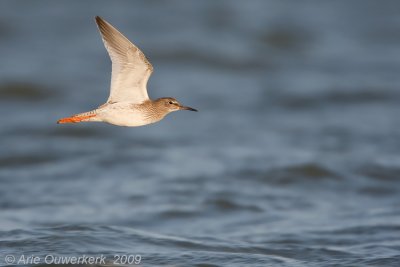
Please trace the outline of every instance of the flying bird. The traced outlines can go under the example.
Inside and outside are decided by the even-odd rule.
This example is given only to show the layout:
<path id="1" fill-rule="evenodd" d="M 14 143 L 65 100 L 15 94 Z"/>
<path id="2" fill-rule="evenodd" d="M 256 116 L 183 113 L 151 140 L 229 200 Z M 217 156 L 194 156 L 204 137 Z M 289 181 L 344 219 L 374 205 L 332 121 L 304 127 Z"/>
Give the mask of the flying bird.
<path id="1" fill-rule="evenodd" d="M 100 122 L 104 122 L 115 125 L 132 127 L 145 125 L 157 122 L 163 119 L 169 113 L 180 110 L 198 111 L 196 109 L 181 105 L 175 98 L 169 97 L 160 98 L 153 100 L 149 98 L 147 91 L 147 83 L 149 78 L 153 71 L 153 67 L 139 48 L 132 43 L 121 33 L 109 23 L 97 15 L 95 18 L 97 25 L 102 37 L 103 42 L 112 62 L 112 73 L 110 90 L 110 94 L 107 102 L 101 105 L 96 109 L 58 120 L 57 123 L 63 124 L 68 123 L 91 122 L 95 121 Z"/>

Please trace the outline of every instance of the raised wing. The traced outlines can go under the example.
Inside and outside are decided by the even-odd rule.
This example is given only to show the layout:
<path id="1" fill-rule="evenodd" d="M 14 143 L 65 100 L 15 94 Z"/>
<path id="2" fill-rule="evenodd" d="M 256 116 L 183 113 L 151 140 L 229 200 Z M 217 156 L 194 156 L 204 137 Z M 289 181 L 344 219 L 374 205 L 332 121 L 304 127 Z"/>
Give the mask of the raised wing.
<path id="1" fill-rule="evenodd" d="M 110 95 L 107 101 L 109 103 L 125 101 L 136 103 L 141 103 L 144 101 L 149 99 L 146 86 L 149 78 L 153 70 L 152 66 L 143 53 L 115 28 L 110 24 L 98 16 L 96 16 L 96 21 L 104 43 L 112 62 L 112 71 Z"/>

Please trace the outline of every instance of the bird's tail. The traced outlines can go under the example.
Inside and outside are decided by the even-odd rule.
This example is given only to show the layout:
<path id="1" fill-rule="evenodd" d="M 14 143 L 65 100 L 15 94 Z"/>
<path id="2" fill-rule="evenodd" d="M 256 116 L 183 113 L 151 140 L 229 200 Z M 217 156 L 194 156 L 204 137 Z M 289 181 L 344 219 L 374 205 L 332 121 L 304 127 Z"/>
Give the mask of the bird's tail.
<path id="1" fill-rule="evenodd" d="M 100 120 L 96 118 L 97 115 L 95 110 L 87 112 L 77 114 L 69 117 L 59 119 L 57 122 L 59 124 L 72 123 L 76 123 L 90 121 L 98 121 Z"/>

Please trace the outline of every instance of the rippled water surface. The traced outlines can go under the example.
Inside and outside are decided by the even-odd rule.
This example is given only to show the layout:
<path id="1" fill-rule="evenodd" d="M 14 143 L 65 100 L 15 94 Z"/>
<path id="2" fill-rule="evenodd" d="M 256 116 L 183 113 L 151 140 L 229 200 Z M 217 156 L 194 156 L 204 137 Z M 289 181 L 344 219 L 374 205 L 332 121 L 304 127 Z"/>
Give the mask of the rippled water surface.
<path id="1" fill-rule="evenodd" d="M 74 1 L 0 1 L 0 265 L 10 265 L 4 257 L 38 256 L 43 267 L 46 254 L 54 257 L 105 256 L 112 266 L 115 255 L 140 255 L 141 266 L 400 266 L 400 116 L 400 36 L 399 1 Z M 93 20 L 94 15 L 101 15 L 122 31 L 145 52 L 155 69 L 149 83 L 151 97 L 173 96 L 185 104 L 200 109 L 198 113 L 176 111 L 158 124 L 137 128 L 126 128 L 97 123 L 66 125 L 54 124 L 58 118 L 89 110 L 104 102 L 108 95 L 110 63 Z"/>

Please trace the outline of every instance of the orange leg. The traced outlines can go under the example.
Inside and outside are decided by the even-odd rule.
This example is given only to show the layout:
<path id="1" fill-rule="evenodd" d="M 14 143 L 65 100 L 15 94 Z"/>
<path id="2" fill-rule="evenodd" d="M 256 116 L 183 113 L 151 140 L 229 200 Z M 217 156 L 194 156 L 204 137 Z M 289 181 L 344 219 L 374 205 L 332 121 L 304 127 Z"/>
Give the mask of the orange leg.
<path id="1" fill-rule="evenodd" d="M 84 116 L 76 115 L 70 117 L 64 118 L 61 119 L 57 121 L 58 124 L 73 123 L 78 123 L 84 121 L 86 121 L 88 119 L 97 116 L 94 114 L 92 115 L 88 115 Z"/>

